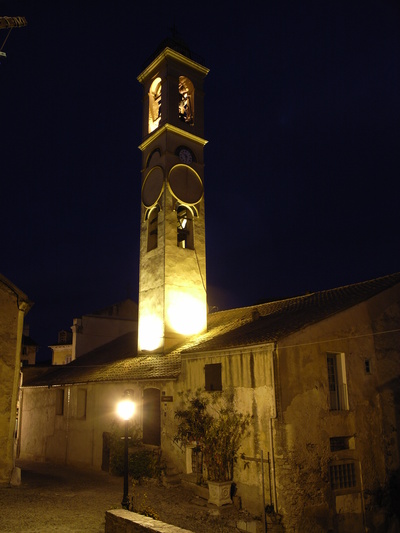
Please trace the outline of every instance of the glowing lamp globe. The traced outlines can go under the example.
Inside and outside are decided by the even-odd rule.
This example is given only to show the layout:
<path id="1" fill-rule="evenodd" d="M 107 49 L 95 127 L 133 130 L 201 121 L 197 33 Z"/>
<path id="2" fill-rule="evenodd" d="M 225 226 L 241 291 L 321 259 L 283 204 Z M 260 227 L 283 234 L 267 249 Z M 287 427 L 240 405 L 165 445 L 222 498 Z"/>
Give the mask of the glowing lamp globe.
<path id="1" fill-rule="evenodd" d="M 132 417 L 135 411 L 135 403 L 128 397 L 129 398 L 125 398 L 118 403 L 117 408 L 117 412 L 120 417 L 124 420 L 130 420 Z"/>

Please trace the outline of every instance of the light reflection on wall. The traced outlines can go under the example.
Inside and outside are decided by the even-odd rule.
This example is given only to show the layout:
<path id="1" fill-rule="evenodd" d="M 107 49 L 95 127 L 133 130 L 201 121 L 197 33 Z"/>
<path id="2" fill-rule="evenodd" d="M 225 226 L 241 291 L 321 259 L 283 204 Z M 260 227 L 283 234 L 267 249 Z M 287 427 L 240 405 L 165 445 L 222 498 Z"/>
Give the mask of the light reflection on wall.
<path id="1" fill-rule="evenodd" d="M 161 347 L 163 343 L 163 323 L 162 319 L 154 314 L 148 314 L 150 315 L 140 317 L 139 324 L 138 338 L 139 350 L 149 351 L 153 351 Z"/>
<path id="2" fill-rule="evenodd" d="M 173 331 L 183 335 L 190 335 L 198 333 L 202 331 L 206 328 L 206 306 L 204 301 L 190 294 L 176 290 L 172 290 L 168 292 L 167 305 L 167 320 Z"/>
<path id="3" fill-rule="evenodd" d="M 207 318 L 205 301 L 198 296 L 189 294 L 183 290 L 174 289 L 167 291 L 166 304 L 166 318 L 165 331 L 162 317 L 157 315 L 157 311 L 153 308 L 148 310 L 146 315 L 143 313 L 139 318 L 138 347 L 140 351 L 148 351 L 153 352 L 161 348 L 168 348 L 168 343 L 165 338 L 179 338 L 179 336 L 187 336 L 202 332 L 206 329 L 206 324 Z"/>

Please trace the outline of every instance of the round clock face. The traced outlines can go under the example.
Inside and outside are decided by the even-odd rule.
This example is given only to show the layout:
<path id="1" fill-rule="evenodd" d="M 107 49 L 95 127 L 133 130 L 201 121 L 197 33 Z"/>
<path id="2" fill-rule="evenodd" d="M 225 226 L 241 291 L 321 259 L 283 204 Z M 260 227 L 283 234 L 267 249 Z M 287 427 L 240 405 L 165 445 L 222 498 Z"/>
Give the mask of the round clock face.
<path id="1" fill-rule="evenodd" d="M 150 207 L 156 203 L 160 196 L 163 190 L 164 186 L 164 174 L 162 168 L 157 166 L 157 167 L 152 168 L 145 178 L 142 188 L 142 202 L 145 207 Z"/>
<path id="2" fill-rule="evenodd" d="M 188 164 L 192 163 L 193 159 L 193 157 L 190 151 L 190 150 L 184 148 L 179 151 L 179 157 L 182 162 L 186 164 Z"/>
<path id="3" fill-rule="evenodd" d="M 174 197 L 188 205 L 194 205 L 202 199 L 203 195 L 203 184 L 198 174 L 193 169 L 182 164 L 179 164 L 171 169 L 168 179 L 168 185 Z"/>

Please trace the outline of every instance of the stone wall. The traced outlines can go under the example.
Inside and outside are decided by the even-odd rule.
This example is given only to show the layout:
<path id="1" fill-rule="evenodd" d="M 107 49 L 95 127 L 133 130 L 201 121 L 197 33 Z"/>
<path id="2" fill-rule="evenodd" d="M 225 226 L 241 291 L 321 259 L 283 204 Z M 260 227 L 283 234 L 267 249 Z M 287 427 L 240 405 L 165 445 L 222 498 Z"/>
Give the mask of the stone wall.
<path id="1" fill-rule="evenodd" d="M 24 315 L 29 309 L 31 305 L 26 295 L 0 274 L 0 374 L 1 378 L 0 387 L 0 483 L 9 483 L 14 465 L 15 451 L 15 433 L 17 410 L 18 390 L 20 375 L 20 360 Z"/>
<path id="2" fill-rule="evenodd" d="M 192 533 L 190 530 L 184 529 L 135 513 L 122 509 L 107 511 L 106 514 L 105 533 Z"/>
<path id="3" fill-rule="evenodd" d="M 399 463 L 397 432 L 398 424 L 398 397 L 394 392 L 398 386 L 398 349 L 400 338 L 398 327 L 400 317 L 399 292 L 396 288 L 287 337 L 278 347 L 278 416 L 274 421 L 275 465 L 278 499 L 278 511 L 283 517 L 283 524 L 287 530 L 304 530 L 322 533 L 330 529 L 337 531 L 360 531 L 365 525 L 373 531 L 388 531 L 387 526 L 378 515 L 387 503 L 379 499 L 381 493 L 387 494 L 389 489 L 387 480 L 396 473 Z M 331 410 L 327 371 L 327 352 L 344 354 L 348 406 Z M 348 487 L 331 487 L 330 466 L 350 462 L 355 466 L 354 482 Z M 345 445 L 336 449 L 331 447 L 331 438 L 344 438 Z M 364 368 L 367 359 L 369 372 Z"/>

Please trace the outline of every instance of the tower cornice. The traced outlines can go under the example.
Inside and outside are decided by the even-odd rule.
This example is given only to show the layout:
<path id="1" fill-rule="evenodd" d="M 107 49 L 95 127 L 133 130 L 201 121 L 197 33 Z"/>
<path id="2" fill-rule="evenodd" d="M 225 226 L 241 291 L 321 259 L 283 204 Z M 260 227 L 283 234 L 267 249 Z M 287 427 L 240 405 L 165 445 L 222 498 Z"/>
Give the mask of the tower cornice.
<path id="1" fill-rule="evenodd" d="M 170 58 L 174 59 L 195 70 L 203 74 L 204 76 L 208 74 L 209 70 L 208 68 L 190 59 L 169 47 L 166 47 L 142 72 L 137 78 L 137 79 L 141 84 L 165 59 Z"/>
<path id="2" fill-rule="evenodd" d="M 177 134 L 201 145 L 204 146 L 209 142 L 202 138 L 185 131 L 170 124 L 165 124 L 153 132 L 144 142 L 139 145 L 139 150 L 143 151 L 156 139 L 165 132 L 169 132 Z"/>

